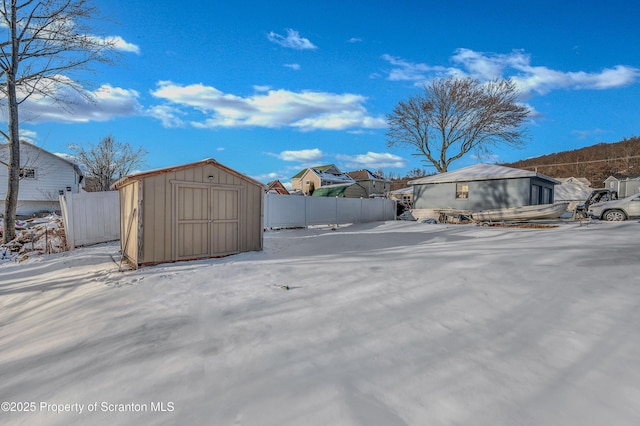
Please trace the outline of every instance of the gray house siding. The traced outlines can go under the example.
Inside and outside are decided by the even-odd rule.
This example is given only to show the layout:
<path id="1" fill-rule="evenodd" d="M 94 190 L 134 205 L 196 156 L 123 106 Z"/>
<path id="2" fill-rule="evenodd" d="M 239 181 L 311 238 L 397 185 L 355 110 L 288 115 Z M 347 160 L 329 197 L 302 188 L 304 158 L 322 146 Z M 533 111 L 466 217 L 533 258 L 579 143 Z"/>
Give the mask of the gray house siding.
<path id="1" fill-rule="evenodd" d="M 549 181 L 537 178 L 530 178 L 530 199 L 528 205 L 549 204 L 553 204 L 555 199 L 554 188 L 554 184 L 549 182 Z"/>
<path id="2" fill-rule="evenodd" d="M 476 181 L 423 184 L 414 184 L 414 209 L 428 209 L 441 208 L 474 211 L 501 208 L 517 207 L 534 204 L 544 204 L 553 203 L 553 184 L 545 180 L 534 178 L 513 178 L 509 179 L 482 180 Z M 455 198 L 459 185 L 468 185 L 468 198 Z"/>

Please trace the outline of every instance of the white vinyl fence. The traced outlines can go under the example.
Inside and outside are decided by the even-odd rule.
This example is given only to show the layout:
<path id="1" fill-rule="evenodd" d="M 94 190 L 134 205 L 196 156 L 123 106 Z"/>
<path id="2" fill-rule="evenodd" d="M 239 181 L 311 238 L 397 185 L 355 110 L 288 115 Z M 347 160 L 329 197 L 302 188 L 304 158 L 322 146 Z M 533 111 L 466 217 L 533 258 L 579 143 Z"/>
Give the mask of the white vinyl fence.
<path id="1" fill-rule="evenodd" d="M 396 220 L 396 201 L 389 199 L 363 199 L 328 197 L 296 196 L 273 194 L 265 194 L 264 225 L 267 228 L 292 227 L 302 227 L 313 225 L 357 223 L 392 220 Z"/>
<path id="2" fill-rule="evenodd" d="M 120 240 L 120 220 L 118 191 L 109 191 L 107 192 L 95 192 L 75 193 L 67 192 L 60 196 L 60 203 L 69 250 L 80 246 L 116 240 Z"/>

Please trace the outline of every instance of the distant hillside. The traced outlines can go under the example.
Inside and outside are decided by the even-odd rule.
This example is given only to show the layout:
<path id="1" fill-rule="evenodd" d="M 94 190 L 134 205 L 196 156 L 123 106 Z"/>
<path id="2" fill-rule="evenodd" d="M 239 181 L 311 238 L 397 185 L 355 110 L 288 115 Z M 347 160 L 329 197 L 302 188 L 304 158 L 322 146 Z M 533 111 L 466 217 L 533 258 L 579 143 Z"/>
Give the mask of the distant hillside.
<path id="1" fill-rule="evenodd" d="M 588 179 L 594 187 L 603 187 L 603 180 L 612 175 L 640 175 L 640 137 L 634 137 L 614 143 L 603 143 L 575 150 L 556 153 L 505 164 L 506 166 L 529 170 L 533 170 L 548 176 L 557 178 L 570 177 L 583 177 Z"/>

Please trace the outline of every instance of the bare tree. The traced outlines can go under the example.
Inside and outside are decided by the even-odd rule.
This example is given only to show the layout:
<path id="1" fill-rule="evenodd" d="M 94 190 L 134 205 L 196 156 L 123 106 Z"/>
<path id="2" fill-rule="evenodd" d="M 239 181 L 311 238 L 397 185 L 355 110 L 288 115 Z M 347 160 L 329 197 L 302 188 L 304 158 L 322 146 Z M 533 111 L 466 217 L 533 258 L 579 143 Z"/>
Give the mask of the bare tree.
<path id="1" fill-rule="evenodd" d="M 404 146 L 415 147 L 419 153 L 413 155 L 424 155 L 439 173 L 446 172 L 450 164 L 472 150 L 483 156 L 490 153 L 492 147 L 500 143 L 516 146 L 524 145 L 524 129 L 521 127 L 529 114 L 529 109 L 518 102 L 518 93 L 515 84 L 510 80 L 496 80 L 483 84 L 471 78 L 450 78 L 436 79 L 424 88 L 424 93 L 399 102 L 387 118 L 389 129 L 387 133 L 387 147 Z"/>
<path id="2" fill-rule="evenodd" d="M 8 187 L 4 211 L 4 229 L 2 242 L 6 243 L 15 237 L 15 220 L 18 197 L 20 161 L 19 109 L 21 104 L 34 94 L 64 104 L 66 100 L 60 93 L 63 86 L 84 94 L 81 85 L 69 78 L 69 72 L 88 69 L 89 64 L 96 62 L 111 63 L 116 40 L 98 37 L 91 31 L 87 23 L 98 18 L 98 10 L 85 0 L 4 0 L 0 3 L 0 32 L 5 37 L 0 37 L 0 80 L 0 92 L 6 99 L 1 99 L 7 115 L 8 131 L 0 131 L 9 144 L 10 156 L 8 164 Z"/>
<path id="3" fill-rule="evenodd" d="M 97 145 L 90 145 L 86 148 L 79 145 L 72 145 L 68 147 L 75 155 L 78 161 L 86 167 L 87 177 L 87 183 L 84 188 L 89 191 L 109 191 L 113 183 L 117 180 L 129 174 L 137 168 L 144 164 L 144 158 L 147 153 L 141 146 L 134 150 L 129 143 L 125 143 L 117 142 L 113 136 L 109 135 L 101 140 Z"/>

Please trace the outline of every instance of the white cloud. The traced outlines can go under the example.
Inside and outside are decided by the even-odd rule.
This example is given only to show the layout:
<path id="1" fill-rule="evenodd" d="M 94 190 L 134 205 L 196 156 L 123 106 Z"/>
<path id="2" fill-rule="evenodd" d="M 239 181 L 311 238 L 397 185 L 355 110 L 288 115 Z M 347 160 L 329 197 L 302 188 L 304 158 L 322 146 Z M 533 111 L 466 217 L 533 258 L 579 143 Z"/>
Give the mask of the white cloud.
<path id="1" fill-rule="evenodd" d="M 356 37 L 353 37 L 346 41 L 349 43 L 358 43 L 364 41 L 360 38 Z"/>
<path id="2" fill-rule="evenodd" d="M 626 86 L 635 83 L 640 77 L 640 69 L 622 65 L 604 69 L 598 72 L 566 72 L 552 69 L 542 66 L 532 66 L 530 55 L 521 50 L 515 50 L 507 54 L 480 52 L 462 48 L 456 50 L 450 59 L 455 66 L 447 68 L 439 66 L 410 62 L 403 59 L 389 55 L 383 55 L 383 59 L 391 64 L 393 68 L 387 72 L 387 79 L 394 81 L 412 81 L 418 86 L 422 86 L 430 80 L 445 75 L 469 76 L 482 81 L 486 81 L 497 78 L 512 78 L 519 88 L 523 96 L 529 96 L 535 93 L 544 94 L 556 89 L 594 89 L 599 90 Z"/>
<path id="3" fill-rule="evenodd" d="M 577 135 L 579 140 L 583 140 L 589 138 L 594 137 L 601 134 L 609 133 L 608 131 L 597 128 L 596 129 L 590 130 L 574 130 L 570 133 Z"/>
<path id="4" fill-rule="evenodd" d="M 323 159 L 324 155 L 320 149 L 315 148 L 313 149 L 309 149 L 293 151 L 293 150 L 282 151 L 280 154 L 276 154 L 275 156 L 284 161 L 307 162 L 319 161 Z"/>
<path id="5" fill-rule="evenodd" d="M 341 155 L 336 156 L 337 159 L 346 163 L 347 167 L 352 168 L 363 168 L 375 170 L 381 168 L 403 168 L 407 166 L 407 163 L 405 159 L 396 155 L 388 153 L 382 153 L 368 152 L 365 154 L 360 154 L 355 156 Z"/>
<path id="6" fill-rule="evenodd" d="M 285 47 L 297 50 L 312 50 L 317 48 L 308 38 L 301 37 L 298 31 L 291 29 L 287 29 L 287 35 L 285 36 L 278 34 L 274 32 L 270 32 L 267 36 L 270 41 Z"/>
<path id="7" fill-rule="evenodd" d="M 126 41 L 120 36 L 108 36 L 104 37 L 94 36 L 89 36 L 92 42 L 114 48 L 115 50 L 119 50 L 125 52 L 140 54 L 140 49 L 137 45 L 130 43 Z"/>
<path id="8" fill-rule="evenodd" d="M 298 71 L 296 70 L 300 70 L 300 65 L 296 63 L 291 63 L 293 64 L 284 64 L 284 66 L 292 69 Z"/>
<path id="9" fill-rule="evenodd" d="M 180 110 L 171 106 L 165 105 L 160 105 L 151 107 L 147 111 L 148 115 L 161 121 L 164 128 L 176 128 L 183 127 L 187 124 L 178 116 L 183 115 Z"/>
<path id="10" fill-rule="evenodd" d="M 440 66 L 432 66 L 424 64 L 418 64 L 407 61 L 401 58 L 386 54 L 381 57 L 395 67 L 388 72 L 388 79 L 392 81 L 404 81 L 423 82 L 435 76 L 447 73 L 447 68 Z"/>
<path id="11" fill-rule="evenodd" d="M 263 174 L 260 175 L 252 176 L 252 178 L 260 182 L 266 183 L 277 179 L 280 179 L 281 177 L 278 173 L 272 172 Z"/>
<path id="12" fill-rule="evenodd" d="M 37 132 L 34 131 L 29 129 L 25 129 L 21 128 L 19 131 L 20 140 L 22 141 L 26 141 L 33 144 L 38 140 L 38 137 Z"/>
<path id="13" fill-rule="evenodd" d="M 21 105 L 21 121 L 33 123 L 50 122 L 76 123 L 78 122 L 107 121 L 115 117 L 139 115 L 143 109 L 138 101 L 139 93 L 134 90 L 119 88 L 104 84 L 94 91 L 86 90 L 77 83 L 63 76 L 56 76 L 55 80 L 44 79 L 38 83 L 42 89 L 46 89 L 50 96 L 45 96 L 35 93 L 28 97 Z M 6 104 L 6 98 L 0 97 L 0 105 Z M 22 98 L 26 93 L 18 93 Z"/>
<path id="14" fill-rule="evenodd" d="M 109 36 L 105 38 L 105 41 L 114 45 L 117 50 L 139 54 L 140 54 L 140 49 L 137 45 L 127 42 L 120 36 Z"/>
<path id="15" fill-rule="evenodd" d="M 586 89 L 600 90 L 627 86 L 635 82 L 640 76 L 640 69 L 626 66 L 618 65 L 617 67 L 605 69 L 598 73 L 576 72 L 569 72 L 565 73 L 558 71 L 552 70 L 546 67 L 533 67 L 529 66 L 521 68 L 522 74 L 514 76 L 513 78 L 520 88 L 522 92 L 527 93 L 535 92 L 539 94 L 545 94 L 553 90 L 562 88 L 579 90 Z"/>
<path id="16" fill-rule="evenodd" d="M 291 127 L 306 131 L 321 129 L 330 130 L 341 130 L 353 128 L 386 128 L 386 122 L 383 116 L 374 117 L 369 115 L 364 105 L 366 98 L 360 95 L 309 91 L 295 92 L 284 90 L 270 90 L 247 97 L 243 97 L 224 93 L 214 87 L 201 84 L 181 85 L 164 81 L 158 83 L 158 88 L 150 93 L 154 96 L 169 102 L 172 106 L 204 115 L 203 119 L 190 121 L 192 126 L 202 128 L 212 128 L 263 127 L 270 128 Z"/>

